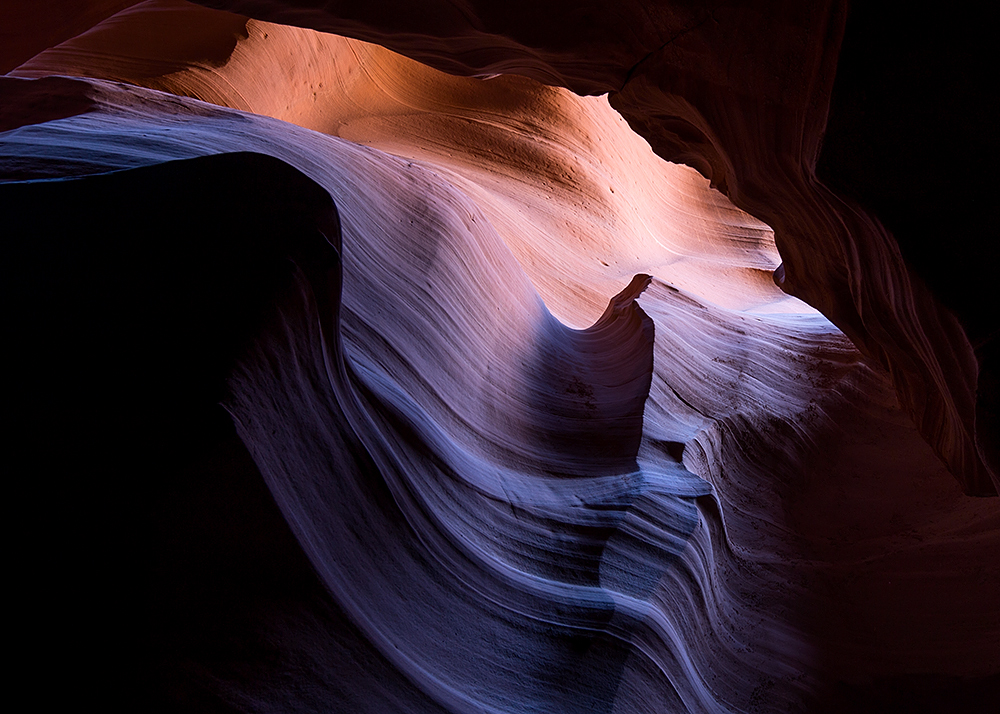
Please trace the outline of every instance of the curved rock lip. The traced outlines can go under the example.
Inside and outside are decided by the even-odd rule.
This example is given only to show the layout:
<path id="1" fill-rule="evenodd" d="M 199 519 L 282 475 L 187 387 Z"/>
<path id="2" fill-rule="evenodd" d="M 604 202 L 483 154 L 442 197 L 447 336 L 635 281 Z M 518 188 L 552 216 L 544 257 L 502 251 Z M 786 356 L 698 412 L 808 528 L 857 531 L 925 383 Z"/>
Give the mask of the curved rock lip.
<path id="1" fill-rule="evenodd" d="M 27 125 L 44 123 L 74 116 L 93 110 L 96 106 L 89 93 L 90 86 L 85 82 L 63 77 L 46 77 L 36 81 L 28 81 L 0 77 L 0 132 L 6 132 Z"/>

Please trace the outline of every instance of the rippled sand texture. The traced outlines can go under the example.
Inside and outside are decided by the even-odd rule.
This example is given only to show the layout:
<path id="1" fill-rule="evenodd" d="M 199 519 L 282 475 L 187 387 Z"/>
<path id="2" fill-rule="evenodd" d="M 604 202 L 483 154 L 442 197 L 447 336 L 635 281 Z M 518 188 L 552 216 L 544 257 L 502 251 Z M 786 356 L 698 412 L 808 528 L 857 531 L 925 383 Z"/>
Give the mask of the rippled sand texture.
<path id="1" fill-rule="evenodd" d="M 41 298 L 62 289 L 99 314 L 126 292 L 154 345 L 160 319 L 245 320 L 232 336 L 201 336 L 184 358 L 219 382 L 191 399 L 224 404 L 240 437 L 211 458 L 193 450 L 163 475 L 242 472 L 267 485 L 285 545 L 261 545 L 248 562 L 305 559 L 294 588 L 270 599 L 236 587 L 224 609 L 249 613 L 196 634 L 162 636 L 151 665 L 154 698 L 178 709 L 262 711 L 720 712 L 861 710 L 856 698 L 880 682 L 906 689 L 917 676 L 988 684 L 1000 676 L 1000 612 L 989 606 L 1000 593 L 1000 516 L 995 501 L 962 494 L 992 486 L 962 425 L 976 362 L 965 338 L 934 342 L 932 330 L 958 330 L 945 313 L 907 308 L 931 297 L 914 284 L 878 298 L 867 322 L 856 319 L 878 265 L 906 271 L 883 242 L 848 244 L 858 232 L 882 230 L 861 213 L 845 228 L 837 199 L 797 167 L 777 169 L 736 149 L 715 116 L 674 96 L 635 116 L 661 85 L 642 88 L 662 52 L 627 77 L 602 76 L 601 64 L 640 62 L 633 49 L 591 56 L 535 49 L 450 5 L 451 16 L 389 16 L 384 36 L 350 17 L 335 29 L 383 42 L 464 77 L 447 74 L 373 44 L 169 0 L 150 0 L 122 10 L 29 59 L 0 80 L 0 201 L 16 235 L 36 236 L 21 262 L 46 266 L 48 243 L 78 257 L 52 263 L 53 287 L 10 273 L 15 297 L 45 320 L 74 327 L 84 319 Z M 73 238 L 60 214 L 34 221 L 31 207 L 102 202 L 88 222 L 106 227 L 103 239 Z M 244 3 L 236 9 L 329 30 L 336 11 L 287 11 L 269 3 Z M 189 306 L 162 298 L 169 278 L 194 287 L 233 274 L 232 288 L 198 291 Z M 663 112 L 674 105 L 679 117 L 703 111 L 704 137 L 663 133 Z M 155 613 L 181 622 L 190 605 L 158 594 Z M 220 531 L 231 534 L 271 528 L 236 512 Z M 629 124 L 653 142 L 701 170 L 662 161 Z M 784 266 L 771 227 L 736 207 L 713 184 L 778 228 Z M 125 390 L 125 376 L 107 369 L 108 391 Z M 579 95 L 535 80 L 592 93 L 623 89 L 611 98 Z M 132 272 L 150 265 L 149 296 Z M 88 266 L 94 280 L 74 276 L 73 264 Z"/>

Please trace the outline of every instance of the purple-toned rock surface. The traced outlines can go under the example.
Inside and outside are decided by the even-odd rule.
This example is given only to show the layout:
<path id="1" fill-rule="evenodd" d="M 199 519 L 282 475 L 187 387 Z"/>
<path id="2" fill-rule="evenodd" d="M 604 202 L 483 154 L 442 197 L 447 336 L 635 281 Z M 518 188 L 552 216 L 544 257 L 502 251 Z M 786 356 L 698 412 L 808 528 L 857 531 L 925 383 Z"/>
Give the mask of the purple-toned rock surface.
<path id="1" fill-rule="evenodd" d="M 995 322 L 975 313 L 975 292 L 954 293 L 842 186 L 834 193 L 816 175 L 847 14 L 840 4 L 655 5 L 623 3 L 324 3 L 151 0 L 65 9 L 59 21 L 30 8 L 10 12 L 24 35 L 6 48 L 0 87 L 0 206 L 6 238 L 5 297 L 12 313 L 14 463 L 31 464 L 13 492 L 52 558 L 42 571 L 27 563 L 24 607 L 39 608 L 42 594 L 85 591 L 50 610 L 24 661 L 43 661 L 49 640 L 65 641 L 66 690 L 138 711 L 551 712 L 990 711 L 1000 684 L 1000 513 L 996 493 Z M 837 138 L 828 171 L 848 175 L 852 160 Z"/>

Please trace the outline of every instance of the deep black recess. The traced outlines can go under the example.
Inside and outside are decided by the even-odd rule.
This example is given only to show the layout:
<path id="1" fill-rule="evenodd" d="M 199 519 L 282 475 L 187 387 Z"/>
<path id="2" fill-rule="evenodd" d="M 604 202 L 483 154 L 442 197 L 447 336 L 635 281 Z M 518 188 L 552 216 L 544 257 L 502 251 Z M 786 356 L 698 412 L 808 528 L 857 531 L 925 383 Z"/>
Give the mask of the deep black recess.
<path id="1" fill-rule="evenodd" d="M 214 710 L 226 708 L 197 682 L 207 672 L 232 678 L 261 676 L 282 655 L 252 634 L 269 612 L 322 599 L 322 589 L 222 406 L 228 375 L 293 275 L 295 261 L 337 265 L 339 226 L 331 197 L 296 169 L 268 156 L 244 153 L 211 156 L 77 179 L 0 184 L 0 211 L 4 224 L 2 279 L 7 325 L 9 443 L 8 506 L 21 541 L 11 579 L 17 611 L 30 626 L 19 650 L 20 670 L 29 681 L 56 681 L 58 686 L 37 690 L 45 701 L 61 695 L 74 702 L 99 701 L 103 710 Z"/>

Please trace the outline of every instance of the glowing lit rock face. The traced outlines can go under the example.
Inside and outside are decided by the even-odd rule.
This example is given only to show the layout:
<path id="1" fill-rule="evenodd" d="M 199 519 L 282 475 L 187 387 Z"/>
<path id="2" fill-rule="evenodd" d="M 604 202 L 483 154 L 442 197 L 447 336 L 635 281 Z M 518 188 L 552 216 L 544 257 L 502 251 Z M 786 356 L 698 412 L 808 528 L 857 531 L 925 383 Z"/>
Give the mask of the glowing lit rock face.
<path id="1" fill-rule="evenodd" d="M 180 2 L 152 0 L 122 10 L 1 77 L 0 200 L 29 269 L 10 278 L 29 341 L 61 343 L 34 324 L 58 325 L 87 349 L 68 377 L 46 380 L 56 363 L 25 360 L 52 400 L 121 399 L 119 417 L 85 423 L 66 443 L 126 482 L 130 465 L 165 447 L 176 454 L 154 470 L 162 528 L 151 544 L 155 695 L 169 702 L 220 702 L 243 710 L 620 712 L 842 710 L 889 686 L 905 704 L 915 673 L 940 677 L 948 697 L 976 697 L 1000 673 L 1000 619 L 987 607 L 1000 593 L 996 502 L 965 497 L 947 470 L 971 493 L 993 489 L 975 419 L 976 358 L 960 325 L 909 275 L 891 235 L 817 182 L 813 173 L 843 20 L 840 9 L 787 10 L 767 56 L 745 66 L 728 56 L 760 43 L 740 38 L 739 26 L 765 29 L 759 13 L 718 11 L 713 32 L 694 9 L 633 21 L 631 5 L 607 23 L 534 6 L 509 15 L 478 9 L 356 17 L 274 3 L 230 3 L 258 20 Z M 129 423 L 131 371 L 108 366 L 121 353 L 148 364 L 156 437 Z M 191 523 L 219 518 L 208 503 L 247 504 L 262 482 L 270 490 L 205 534 Z M 374 44 L 263 20 L 309 25 L 378 42 L 454 74 L 446 74 Z M 24 427 L 26 433 L 62 433 L 64 422 L 47 412 Z M 93 243 L 71 234 L 82 213 L 103 232 Z M 113 427 L 132 438 L 121 457 L 101 435 Z M 201 425 L 221 399 L 235 426 Z M 109 315 L 105 328 L 83 328 L 90 314 Z M 81 387 L 73 370 L 100 377 Z M 78 458 L 56 455 L 51 470 Z"/>

